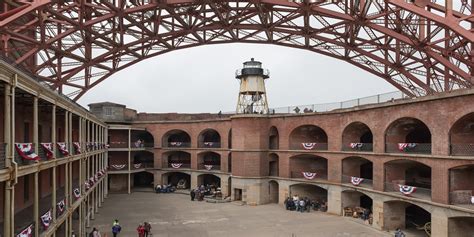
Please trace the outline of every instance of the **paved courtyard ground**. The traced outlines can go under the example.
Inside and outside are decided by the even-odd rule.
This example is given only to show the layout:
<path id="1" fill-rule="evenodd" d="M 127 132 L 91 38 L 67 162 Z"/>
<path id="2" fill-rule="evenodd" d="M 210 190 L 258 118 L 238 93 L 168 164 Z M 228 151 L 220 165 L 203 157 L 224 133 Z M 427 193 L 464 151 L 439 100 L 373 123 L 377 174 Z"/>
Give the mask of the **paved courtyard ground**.
<path id="1" fill-rule="evenodd" d="M 153 237 L 206 237 L 261 236 L 284 237 L 303 237 L 307 236 L 336 237 L 375 237 L 392 236 L 385 232 L 381 232 L 350 219 L 318 212 L 300 213 L 284 210 L 283 206 L 275 204 L 256 206 L 242 206 L 237 203 L 228 203 L 214 204 L 203 202 L 190 202 L 189 196 L 181 194 L 157 194 L 150 192 L 136 192 L 130 195 L 124 194 L 110 194 L 103 206 L 99 211 L 91 225 L 100 229 L 103 237 L 105 232 L 108 237 L 112 236 L 110 231 L 114 219 L 118 218 L 123 228 L 120 237 L 136 236 L 136 228 L 138 223 L 146 221 L 151 222 Z"/>

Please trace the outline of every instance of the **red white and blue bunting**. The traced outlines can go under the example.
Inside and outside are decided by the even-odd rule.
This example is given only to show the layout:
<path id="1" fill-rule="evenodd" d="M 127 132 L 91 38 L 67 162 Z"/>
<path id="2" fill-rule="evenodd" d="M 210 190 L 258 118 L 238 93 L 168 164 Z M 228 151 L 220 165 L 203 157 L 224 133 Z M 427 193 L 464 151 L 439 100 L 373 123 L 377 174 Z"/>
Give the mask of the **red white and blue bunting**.
<path id="1" fill-rule="evenodd" d="M 59 150 L 63 156 L 67 156 L 69 155 L 69 151 L 68 151 L 66 143 L 62 142 L 58 142 L 57 145 L 59 149 Z"/>
<path id="2" fill-rule="evenodd" d="M 15 143 L 15 148 L 17 152 L 23 159 L 28 160 L 33 160 L 35 161 L 40 159 L 40 157 L 33 151 L 33 147 L 32 143 Z"/>
<path id="3" fill-rule="evenodd" d="M 315 178 L 317 174 L 318 173 L 308 172 L 302 172 L 302 173 L 304 177 L 305 178 L 309 180 L 311 180 Z"/>
<path id="4" fill-rule="evenodd" d="M 73 194 L 76 199 L 79 199 L 81 197 L 81 193 L 79 188 L 75 188 L 73 191 Z"/>
<path id="5" fill-rule="evenodd" d="M 204 145 L 208 147 L 212 147 L 214 144 L 214 142 L 204 142 Z"/>
<path id="6" fill-rule="evenodd" d="M 362 143 L 350 143 L 350 147 L 353 149 L 357 149 L 362 148 L 364 144 Z"/>
<path id="7" fill-rule="evenodd" d="M 302 143 L 303 148 L 307 150 L 311 150 L 315 147 L 317 143 Z"/>
<path id="8" fill-rule="evenodd" d="M 88 180 L 84 182 L 84 186 L 86 191 L 90 189 L 91 187 L 91 185 Z"/>
<path id="9" fill-rule="evenodd" d="M 361 183 L 362 183 L 364 179 L 363 178 L 351 176 L 351 183 L 356 186 L 357 186 Z"/>
<path id="10" fill-rule="evenodd" d="M 209 171 L 210 170 L 213 168 L 213 165 L 204 165 L 205 169 Z"/>
<path id="11" fill-rule="evenodd" d="M 182 142 L 170 142 L 171 147 L 172 146 L 179 147 L 182 145 Z"/>
<path id="12" fill-rule="evenodd" d="M 63 212 L 65 208 L 65 199 L 63 199 L 57 203 L 57 206 L 59 215 L 61 215 Z"/>
<path id="13" fill-rule="evenodd" d="M 34 224 L 32 224 L 30 225 L 17 235 L 15 236 L 18 237 L 33 237 L 33 234 Z"/>
<path id="14" fill-rule="evenodd" d="M 80 154 L 82 153 L 81 148 L 81 146 L 79 142 L 73 142 L 73 145 L 75 149 L 76 154 Z"/>
<path id="15" fill-rule="evenodd" d="M 52 143 L 40 143 L 40 144 L 45 152 L 48 159 L 49 159 L 53 158 L 54 154 L 53 156 L 53 147 Z"/>
<path id="16" fill-rule="evenodd" d="M 171 167 L 177 169 L 181 167 L 182 165 L 182 163 L 171 163 Z"/>
<path id="17" fill-rule="evenodd" d="M 126 165 L 124 164 L 120 164 L 122 165 L 111 165 L 111 167 L 117 170 L 120 170 L 126 167 Z"/>
<path id="18" fill-rule="evenodd" d="M 42 224 L 45 230 L 50 226 L 52 219 L 51 210 L 48 210 L 47 212 L 40 217 Z"/>
<path id="19" fill-rule="evenodd" d="M 402 194 L 407 195 L 409 195 L 415 192 L 416 191 L 416 187 L 405 185 L 398 184 L 399 188 L 399 190 Z"/>
<path id="20" fill-rule="evenodd" d="M 399 151 L 405 152 L 406 150 L 414 148 L 417 146 L 417 143 L 398 143 L 398 147 Z"/>
<path id="21" fill-rule="evenodd" d="M 134 168 L 137 169 L 141 168 L 141 163 L 136 163 L 138 164 L 134 164 Z"/>

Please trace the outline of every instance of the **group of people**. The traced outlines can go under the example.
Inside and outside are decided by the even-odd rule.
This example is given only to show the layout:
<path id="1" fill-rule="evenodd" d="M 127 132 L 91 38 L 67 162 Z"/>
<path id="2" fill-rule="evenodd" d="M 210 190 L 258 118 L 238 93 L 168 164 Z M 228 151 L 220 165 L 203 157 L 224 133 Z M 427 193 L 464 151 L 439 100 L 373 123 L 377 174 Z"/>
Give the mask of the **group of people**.
<path id="1" fill-rule="evenodd" d="M 177 190 L 176 189 L 173 185 L 156 185 L 155 188 L 155 192 L 158 193 L 171 193 Z"/>
<path id="2" fill-rule="evenodd" d="M 138 237 L 147 237 L 151 236 L 151 230 L 152 228 L 150 223 L 146 222 L 142 223 L 141 222 L 137 228 L 137 231 Z M 115 219 L 112 226 L 112 231 L 113 237 L 117 237 L 121 231 L 122 229 L 117 219 Z M 94 227 L 92 231 L 90 232 L 88 236 L 91 237 L 102 237 L 100 231 L 96 228 Z M 105 235 L 104 233 L 104 237 L 107 237 L 106 233 Z"/>
<path id="3" fill-rule="evenodd" d="M 284 202 L 284 203 L 286 210 L 304 212 L 309 212 L 312 210 L 317 211 L 321 211 L 326 212 L 327 210 L 327 204 L 325 201 L 321 201 L 317 200 L 316 201 L 312 200 L 307 197 L 301 198 L 297 195 L 293 195 L 293 197 L 288 197 Z"/>
<path id="4" fill-rule="evenodd" d="M 218 197 L 222 197 L 222 195 L 221 188 L 214 185 L 211 185 L 208 184 L 204 185 L 198 186 L 194 189 L 193 189 L 190 191 L 191 201 L 194 201 L 196 198 L 198 201 L 202 201 L 204 200 L 204 196 Z"/>
<path id="5" fill-rule="evenodd" d="M 151 225 L 147 222 L 142 223 L 144 224 L 140 223 L 138 227 L 137 226 L 138 237 L 146 237 L 151 236 Z"/>

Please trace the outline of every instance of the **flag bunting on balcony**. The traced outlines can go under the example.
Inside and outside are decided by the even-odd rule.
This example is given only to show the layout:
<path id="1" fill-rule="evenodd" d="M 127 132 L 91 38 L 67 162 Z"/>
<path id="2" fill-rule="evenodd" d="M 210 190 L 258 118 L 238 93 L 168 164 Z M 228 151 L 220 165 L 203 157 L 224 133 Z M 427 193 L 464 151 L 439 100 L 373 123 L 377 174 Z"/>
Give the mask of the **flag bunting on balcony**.
<path id="1" fill-rule="evenodd" d="M 356 186 L 357 186 L 361 183 L 362 183 L 364 179 L 363 178 L 351 176 L 351 183 Z"/>
<path id="2" fill-rule="evenodd" d="M 86 145 L 86 149 L 87 151 L 91 151 L 92 149 L 92 143 L 91 142 L 87 142 Z"/>
<path id="3" fill-rule="evenodd" d="M 407 195 L 409 195 L 415 192 L 416 191 L 416 187 L 404 185 L 398 184 L 399 188 L 399 190 L 402 194 Z"/>
<path id="4" fill-rule="evenodd" d="M 89 190 L 91 186 L 88 180 L 84 182 L 85 189 L 88 190 Z"/>
<path id="5" fill-rule="evenodd" d="M 182 163 L 171 163 L 171 167 L 177 169 L 181 167 L 182 165 Z"/>
<path id="6" fill-rule="evenodd" d="M 79 142 L 73 142 L 73 145 L 77 154 L 81 154 L 81 146 Z"/>
<path id="7" fill-rule="evenodd" d="M 318 173 L 306 172 L 302 172 L 302 173 L 304 177 L 305 178 L 309 180 L 311 180 L 315 178 L 317 174 Z"/>
<path id="8" fill-rule="evenodd" d="M 68 156 L 69 154 L 69 152 L 67 148 L 66 143 L 62 142 L 58 142 L 57 145 L 59 150 L 63 156 Z"/>
<path id="9" fill-rule="evenodd" d="M 23 159 L 28 160 L 35 160 L 35 161 L 40 159 L 40 157 L 33 151 L 33 147 L 32 143 L 15 143 L 15 148 L 17 152 Z"/>
<path id="10" fill-rule="evenodd" d="M 96 183 L 97 182 L 99 178 L 98 173 L 96 173 L 93 177 L 94 183 Z"/>
<path id="11" fill-rule="evenodd" d="M 95 182 L 95 181 L 94 177 L 90 177 L 89 180 L 90 187 L 94 186 Z"/>
<path id="12" fill-rule="evenodd" d="M 58 212 L 60 216 L 62 214 L 65 208 L 65 199 L 63 199 L 57 203 L 57 207 L 59 212 Z"/>
<path id="13" fill-rule="evenodd" d="M 44 228 L 44 229 L 48 229 L 49 225 L 50 226 L 52 219 L 51 210 L 48 210 L 47 212 L 40 217 L 42 224 Z"/>
<path id="14" fill-rule="evenodd" d="M 137 169 L 139 169 L 141 167 L 141 163 L 136 163 L 138 164 L 134 164 L 134 168 Z"/>
<path id="15" fill-rule="evenodd" d="M 122 165 L 111 165 L 111 167 L 117 170 L 119 170 L 124 168 L 127 166 L 124 164 L 120 164 Z"/>
<path id="16" fill-rule="evenodd" d="M 205 169 L 207 170 L 211 170 L 213 167 L 213 165 L 204 165 Z"/>
<path id="17" fill-rule="evenodd" d="M 103 175 L 102 171 L 98 171 L 97 174 L 97 175 L 100 179 Z"/>
<path id="18" fill-rule="evenodd" d="M 212 147 L 214 144 L 214 142 L 204 142 L 204 145 L 208 147 Z"/>
<path id="19" fill-rule="evenodd" d="M 33 233 L 34 225 L 32 224 L 30 225 L 17 235 L 15 236 L 18 237 L 33 237 Z"/>
<path id="20" fill-rule="evenodd" d="M 180 147 L 182 144 L 182 142 L 170 142 L 170 145 L 173 146 Z"/>
<path id="21" fill-rule="evenodd" d="M 40 144 L 45 152 L 48 159 L 54 158 L 53 157 L 53 147 L 52 143 L 40 143 Z"/>
<path id="22" fill-rule="evenodd" d="M 364 144 L 362 143 L 350 143 L 350 147 L 353 149 L 362 148 Z"/>
<path id="23" fill-rule="evenodd" d="M 398 147 L 399 151 L 405 152 L 407 149 L 411 149 L 416 147 L 418 145 L 415 143 L 398 143 Z"/>
<path id="24" fill-rule="evenodd" d="M 79 189 L 80 188 L 76 188 L 73 190 L 73 194 L 76 199 L 80 198 L 81 197 L 81 193 Z"/>
<path id="25" fill-rule="evenodd" d="M 307 150 L 312 150 L 316 145 L 316 143 L 302 143 L 303 148 Z"/>

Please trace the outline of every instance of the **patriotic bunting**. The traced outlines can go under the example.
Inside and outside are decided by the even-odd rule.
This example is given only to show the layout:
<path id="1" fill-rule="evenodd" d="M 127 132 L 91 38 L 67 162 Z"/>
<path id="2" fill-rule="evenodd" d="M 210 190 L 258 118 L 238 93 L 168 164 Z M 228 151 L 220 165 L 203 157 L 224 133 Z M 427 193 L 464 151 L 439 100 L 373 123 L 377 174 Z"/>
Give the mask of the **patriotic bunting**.
<path id="1" fill-rule="evenodd" d="M 122 165 L 111 165 L 112 168 L 119 170 L 124 168 L 127 166 L 124 164 L 120 164 Z"/>
<path id="2" fill-rule="evenodd" d="M 204 165 L 205 169 L 207 170 L 211 170 L 213 166 L 214 165 Z"/>
<path id="3" fill-rule="evenodd" d="M 407 195 L 409 195 L 415 192 L 416 191 L 416 187 L 405 185 L 398 184 L 399 188 L 399 190 L 402 194 Z"/>
<path id="4" fill-rule="evenodd" d="M 182 163 L 171 163 L 172 168 L 178 169 L 179 168 L 182 166 Z"/>
<path id="5" fill-rule="evenodd" d="M 212 147 L 214 144 L 214 142 L 204 142 L 204 145 L 208 147 Z"/>
<path id="6" fill-rule="evenodd" d="M 40 144 L 46 153 L 47 158 L 49 159 L 53 158 L 54 154 L 53 153 L 53 147 L 52 143 L 40 143 Z"/>
<path id="7" fill-rule="evenodd" d="M 362 148 L 364 144 L 362 143 L 350 143 L 350 147 L 353 149 L 355 149 Z"/>
<path id="8" fill-rule="evenodd" d="M 315 178 L 317 174 L 318 173 L 306 172 L 302 172 L 302 173 L 304 177 L 305 178 L 309 180 L 311 180 Z"/>
<path id="9" fill-rule="evenodd" d="M 406 150 L 414 148 L 418 145 L 415 143 L 398 143 L 398 149 L 403 152 L 408 151 Z"/>
<path id="10" fill-rule="evenodd" d="M 75 149 L 76 153 L 77 154 L 81 154 L 81 146 L 79 142 L 73 142 L 73 145 Z"/>
<path id="11" fill-rule="evenodd" d="M 141 163 L 136 163 L 138 164 L 134 164 L 134 168 L 137 169 L 139 169 L 141 167 Z"/>
<path id="12" fill-rule="evenodd" d="M 48 210 L 47 212 L 40 217 L 42 224 L 45 230 L 50 226 L 52 219 L 51 210 Z"/>
<path id="13" fill-rule="evenodd" d="M 67 156 L 69 155 L 69 151 L 68 151 L 66 143 L 62 142 L 58 142 L 57 145 L 59 149 L 59 150 L 63 156 Z"/>
<path id="14" fill-rule="evenodd" d="M 17 235 L 15 236 L 18 237 L 33 237 L 33 233 L 34 225 L 32 224 L 30 225 L 25 229 Z"/>
<path id="15" fill-rule="evenodd" d="M 182 144 L 182 142 L 170 142 L 170 145 L 173 146 L 180 147 Z"/>
<path id="16" fill-rule="evenodd" d="M 84 185 L 86 190 L 90 189 L 91 185 L 90 185 L 89 181 L 85 181 Z"/>
<path id="17" fill-rule="evenodd" d="M 65 208 L 65 199 L 63 199 L 57 203 L 57 207 L 59 212 L 58 212 L 60 216 L 62 214 Z"/>
<path id="18" fill-rule="evenodd" d="M 364 179 L 363 178 L 351 176 L 351 183 L 356 186 L 357 186 L 361 183 L 362 183 Z"/>
<path id="19" fill-rule="evenodd" d="M 80 198 L 81 197 L 81 193 L 79 189 L 80 188 L 76 188 L 73 190 L 73 194 L 76 199 Z"/>
<path id="20" fill-rule="evenodd" d="M 307 150 L 312 150 L 316 145 L 316 143 L 302 143 L 303 148 Z"/>
<path id="21" fill-rule="evenodd" d="M 33 150 L 33 148 L 32 143 L 15 143 L 15 147 L 17 152 L 23 159 L 28 160 L 39 160 L 40 158 Z"/>

